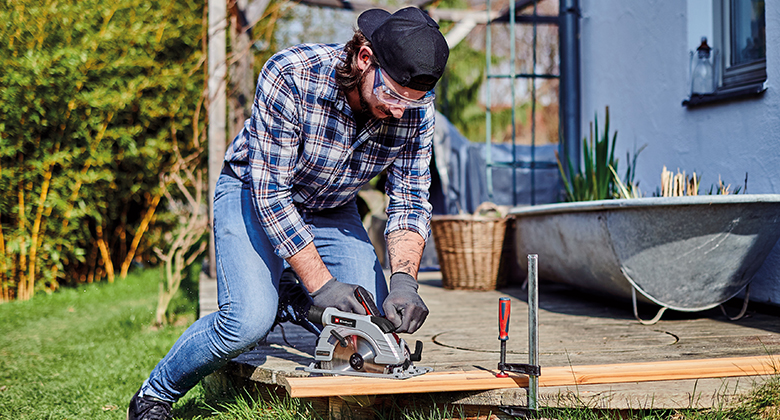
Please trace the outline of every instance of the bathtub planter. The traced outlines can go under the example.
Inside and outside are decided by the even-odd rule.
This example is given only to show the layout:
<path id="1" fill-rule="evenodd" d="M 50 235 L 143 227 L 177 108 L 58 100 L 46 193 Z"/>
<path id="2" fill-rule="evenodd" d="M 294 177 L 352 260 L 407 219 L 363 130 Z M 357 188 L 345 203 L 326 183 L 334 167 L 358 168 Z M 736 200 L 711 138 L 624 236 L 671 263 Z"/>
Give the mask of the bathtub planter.
<path id="1" fill-rule="evenodd" d="M 539 254 L 539 274 L 542 279 L 565 283 L 583 289 L 634 299 L 635 315 L 637 299 L 658 304 L 661 308 L 653 323 L 667 309 L 690 312 L 707 310 L 723 303 L 744 290 L 780 237 L 780 195 L 704 196 L 603 200 L 512 208 L 509 215 L 516 219 L 516 242 L 518 258 L 524 259 L 527 254 Z"/>

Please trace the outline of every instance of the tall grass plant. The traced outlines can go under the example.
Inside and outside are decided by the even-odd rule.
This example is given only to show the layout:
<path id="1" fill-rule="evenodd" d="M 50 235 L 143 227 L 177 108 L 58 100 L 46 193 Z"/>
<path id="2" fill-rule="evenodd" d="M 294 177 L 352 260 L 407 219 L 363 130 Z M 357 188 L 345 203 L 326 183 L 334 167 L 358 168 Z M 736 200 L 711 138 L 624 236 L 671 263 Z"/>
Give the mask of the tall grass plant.
<path id="1" fill-rule="evenodd" d="M 590 124 L 590 130 L 589 137 L 584 137 L 582 142 L 583 150 L 582 166 L 576 170 L 570 158 L 565 169 L 556 151 L 556 156 L 559 169 L 565 189 L 566 201 L 587 201 L 620 198 L 637 198 L 643 195 L 634 181 L 637 158 L 646 145 L 635 151 L 633 158 L 627 153 L 627 168 L 623 181 L 618 174 L 618 165 L 619 161 L 615 156 L 615 150 L 617 139 L 617 131 L 610 134 L 610 116 L 609 107 L 605 107 L 605 121 L 603 133 L 599 133 L 598 113 L 594 117 L 594 122 Z"/>

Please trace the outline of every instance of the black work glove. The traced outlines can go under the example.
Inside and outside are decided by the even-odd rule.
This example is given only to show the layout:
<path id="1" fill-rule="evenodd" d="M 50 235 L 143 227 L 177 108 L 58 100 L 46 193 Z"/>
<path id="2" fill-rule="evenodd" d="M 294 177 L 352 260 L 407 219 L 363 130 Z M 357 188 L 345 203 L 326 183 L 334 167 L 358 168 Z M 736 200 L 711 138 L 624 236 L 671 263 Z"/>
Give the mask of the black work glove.
<path id="1" fill-rule="evenodd" d="M 361 315 L 366 315 L 366 310 L 355 297 L 354 290 L 359 286 L 340 282 L 334 276 L 322 286 L 314 292 L 310 293 L 314 305 L 322 308 L 333 307 L 342 311 L 355 313 Z"/>
<path id="2" fill-rule="evenodd" d="M 418 286 L 417 282 L 411 275 L 400 272 L 395 272 L 390 278 L 389 294 L 383 303 L 383 307 L 386 318 L 392 322 L 397 328 L 395 332 L 399 332 L 414 333 L 424 322 L 429 312 L 428 309 L 417 292 Z"/>

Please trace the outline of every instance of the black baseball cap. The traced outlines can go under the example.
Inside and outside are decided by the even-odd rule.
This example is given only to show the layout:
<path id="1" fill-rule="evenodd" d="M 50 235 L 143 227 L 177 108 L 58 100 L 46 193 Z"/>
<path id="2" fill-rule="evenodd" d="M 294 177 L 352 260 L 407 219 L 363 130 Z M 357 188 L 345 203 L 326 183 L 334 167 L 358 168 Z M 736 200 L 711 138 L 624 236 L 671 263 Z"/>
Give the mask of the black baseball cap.
<path id="1" fill-rule="evenodd" d="M 449 47 L 436 22 L 418 7 L 408 7 L 399 10 L 392 14 L 382 9 L 371 9 L 364 12 L 358 17 L 358 28 L 372 44 L 372 48 L 383 70 L 395 81 L 402 86 L 421 91 L 428 91 L 433 89 L 443 73 L 449 56 Z"/>

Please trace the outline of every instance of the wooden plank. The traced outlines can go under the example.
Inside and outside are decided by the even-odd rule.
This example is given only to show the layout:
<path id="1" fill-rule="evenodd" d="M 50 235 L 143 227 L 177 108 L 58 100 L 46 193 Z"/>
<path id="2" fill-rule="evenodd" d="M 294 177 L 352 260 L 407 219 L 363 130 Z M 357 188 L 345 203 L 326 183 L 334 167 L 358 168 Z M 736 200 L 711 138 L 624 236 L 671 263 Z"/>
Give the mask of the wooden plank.
<path id="1" fill-rule="evenodd" d="M 780 357 L 773 356 L 726 358 L 616 364 L 552 367 L 543 367 L 539 383 L 541 387 L 597 384 L 624 383 L 704 378 L 718 378 L 777 374 L 780 363 Z M 347 395 L 376 395 L 410 393 L 465 391 L 476 391 L 507 388 L 528 387 L 528 380 L 526 376 L 512 374 L 507 378 L 497 378 L 494 371 L 484 370 L 458 371 L 434 372 L 405 380 L 401 380 L 339 376 L 284 378 L 283 384 L 291 397 L 313 397 Z"/>

